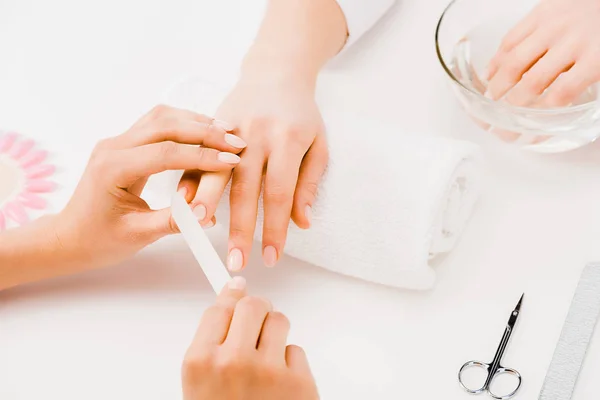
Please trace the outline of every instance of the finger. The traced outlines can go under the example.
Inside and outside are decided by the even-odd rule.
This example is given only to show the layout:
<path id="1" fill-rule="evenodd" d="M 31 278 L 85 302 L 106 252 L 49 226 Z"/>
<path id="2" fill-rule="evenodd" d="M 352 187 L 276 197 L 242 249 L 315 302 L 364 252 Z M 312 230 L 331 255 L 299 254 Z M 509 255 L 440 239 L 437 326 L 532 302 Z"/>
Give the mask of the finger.
<path id="1" fill-rule="evenodd" d="M 497 52 L 488 65 L 487 72 L 485 77 L 488 81 L 492 79 L 497 72 L 501 65 L 501 60 L 515 48 L 535 32 L 537 28 L 537 14 L 534 10 L 523 19 L 516 24 L 504 37 L 499 47 Z"/>
<path id="2" fill-rule="evenodd" d="M 502 98 L 513 86 L 519 82 L 521 78 L 544 54 L 547 50 L 547 38 L 538 34 L 534 34 L 528 38 L 521 44 L 513 49 L 507 56 L 503 58 L 502 63 L 498 71 L 490 81 L 488 87 L 487 96 L 495 100 Z"/>
<path id="3" fill-rule="evenodd" d="M 288 335 L 290 330 L 290 323 L 287 317 L 283 314 L 279 312 L 269 312 L 264 323 L 260 336 L 258 346 L 258 350 L 265 355 L 267 359 L 277 362 L 286 363 L 286 348 Z"/>
<path id="4" fill-rule="evenodd" d="M 547 90 L 543 97 L 541 106 L 547 108 L 551 108 L 567 106 L 574 102 L 580 96 L 593 84 L 600 79 L 600 73 L 594 62 L 586 60 L 582 60 L 575 63 L 573 67 L 558 77 L 554 82 Z"/>
<path id="5" fill-rule="evenodd" d="M 203 122 L 198 121 L 199 118 L 194 118 L 193 115 L 199 115 L 188 111 L 179 110 L 159 119 L 148 122 L 141 126 L 132 129 L 114 139 L 113 144 L 116 148 L 130 148 L 165 141 L 173 141 L 179 143 L 201 145 L 236 154 L 246 147 L 246 143 L 240 138 L 228 132 L 221 127 L 213 123 L 211 118 Z M 178 114 L 184 114 L 180 117 Z"/>
<path id="6" fill-rule="evenodd" d="M 225 345 L 238 349 L 256 350 L 263 324 L 268 313 L 272 310 L 272 306 L 267 300 L 255 297 L 245 297 L 236 304 L 235 309 L 227 337 L 225 341 Z"/>
<path id="7" fill-rule="evenodd" d="M 326 169 L 328 161 L 328 151 L 326 139 L 323 135 L 317 135 L 315 141 L 305 156 L 300 169 L 298 180 L 295 191 L 292 218 L 298 227 L 308 230 L 312 221 L 312 208 L 316 199 L 318 186 Z"/>
<path id="8" fill-rule="evenodd" d="M 250 252 L 252 245 L 257 216 L 258 203 L 260 194 L 264 161 L 264 155 L 261 153 L 251 153 L 249 152 L 244 154 L 243 158 L 233 174 L 230 196 L 230 233 L 228 263 L 228 268 L 233 271 L 240 271 L 246 264 L 247 258 Z"/>
<path id="9" fill-rule="evenodd" d="M 241 161 L 238 155 L 203 147 L 188 146 L 172 142 L 161 142 L 128 149 L 109 152 L 106 160 L 101 160 L 109 178 L 114 178 L 114 184 L 122 188 L 127 188 L 139 179 L 168 170 L 195 169 L 206 171 L 225 171 L 230 170 Z"/>
<path id="10" fill-rule="evenodd" d="M 179 233 L 180 231 L 172 216 L 170 207 L 162 209 L 135 213 L 127 215 L 128 225 L 133 233 L 134 231 L 138 236 L 147 238 L 147 245 L 165 236 Z M 203 223 L 202 226 L 205 229 L 210 229 L 216 224 L 216 220 L 214 216 L 212 220 Z"/>
<path id="11" fill-rule="evenodd" d="M 306 354 L 302 348 L 298 346 L 294 345 L 288 345 L 286 349 L 286 361 L 289 368 L 294 370 L 301 374 L 311 374 L 309 363 Z"/>
<path id="12" fill-rule="evenodd" d="M 246 296 L 246 282 L 243 277 L 237 276 L 232 279 L 221 292 L 217 298 L 216 303 L 205 311 L 203 315 L 189 351 L 201 350 L 209 346 L 216 346 L 221 344 L 226 340 L 236 305 L 240 300 Z"/>
<path id="13" fill-rule="evenodd" d="M 186 201 L 186 202 L 190 203 L 195 196 L 202 175 L 202 171 L 198 170 L 185 170 L 179 182 L 178 186 L 177 191 L 182 194 Z"/>
<path id="14" fill-rule="evenodd" d="M 223 193 L 231 177 L 231 172 L 227 171 L 222 172 L 210 173 L 204 173 L 202 176 L 194 198 L 191 203 L 193 209 L 195 214 L 199 219 L 199 221 L 206 221 L 213 217 Z"/>
<path id="15" fill-rule="evenodd" d="M 518 106 L 529 106 L 557 79 L 560 74 L 570 69 L 573 65 L 574 56 L 572 47 L 568 46 L 561 46 L 550 49 L 522 78 L 515 86 L 507 96 L 507 101 L 511 104 Z"/>
<path id="16" fill-rule="evenodd" d="M 275 266 L 284 247 L 290 220 L 296 184 L 302 159 L 304 155 L 300 153 L 292 154 L 282 151 L 276 151 L 270 154 L 267 166 L 263 196 L 264 213 L 263 234 L 263 259 L 266 266 L 271 267 Z"/>

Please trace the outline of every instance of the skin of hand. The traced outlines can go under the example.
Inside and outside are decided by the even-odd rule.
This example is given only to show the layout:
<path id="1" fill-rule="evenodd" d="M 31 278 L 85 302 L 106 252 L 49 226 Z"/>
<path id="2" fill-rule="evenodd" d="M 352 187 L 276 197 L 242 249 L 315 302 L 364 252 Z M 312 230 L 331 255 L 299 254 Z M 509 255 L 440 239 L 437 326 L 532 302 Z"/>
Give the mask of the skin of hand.
<path id="1" fill-rule="evenodd" d="M 487 96 L 495 100 L 505 97 L 507 102 L 517 106 L 543 108 L 550 108 L 567 106 L 575 100 L 591 85 L 600 80 L 600 0 L 543 0 L 505 36 L 499 49 L 489 64 L 487 78 L 489 82 Z"/>
<path id="2" fill-rule="evenodd" d="M 266 266 L 274 266 L 283 252 L 290 218 L 303 230 L 310 227 L 313 206 L 319 182 L 327 166 L 328 152 L 322 119 L 315 101 L 315 89 L 319 71 L 343 46 L 347 37 L 346 19 L 335 0 L 269 0 L 266 15 L 255 42 L 244 59 L 240 80 L 221 105 L 216 116 L 236 126 L 236 134 L 249 144 L 242 154 L 242 161 L 233 173 L 230 195 L 230 237 L 227 263 L 230 270 L 237 271 L 245 267 L 252 247 L 260 195 L 263 191 L 264 220 L 263 231 L 263 258 Z M 179 185 L 187 190 L 188 199 L 200 220 L 207 221 L 212 217 L 231 176 L 226 172 L 218 174 L 208 173 L 200 175 L 195 171 L 187 171 Z"/>
<path id="3" fill-rule="evenodd" d="M 216 303 L 205 311 L 194 339 L 186 354 L 182 369 L 183 400 L 314 400 L 320 398 L 304 351 L 299 347 L 287 344 L 290 323 L 284 315 L 273 310 L 272 305 L 266 300 L 246 295 L 246 281 L 240 276 L 233 278 L 218 296 Z"/>
<path id="4" fill-rule="evenodd" d="M 95 147 L 85 171 L 72 197 L 63 211 L 56 215 L 47 217 L 21 229 L 10 230 L 0 237 L 0 289 L 59 275 L 63 275 L 117 263 L 133 255 L 146 246 L 166 235 L 179 232 L 168 209 L 152 210 L 140 195 L 149 176 L 163 171 L 191 169 L 215 172 L 229 172 L 241 161 L 237 155 L 245 145 L 241 139 L 233 136 L 214 123 L 213 119 L 193 112 L 158 105 L 138 121 L 124 134 L 103 140 Z"/>

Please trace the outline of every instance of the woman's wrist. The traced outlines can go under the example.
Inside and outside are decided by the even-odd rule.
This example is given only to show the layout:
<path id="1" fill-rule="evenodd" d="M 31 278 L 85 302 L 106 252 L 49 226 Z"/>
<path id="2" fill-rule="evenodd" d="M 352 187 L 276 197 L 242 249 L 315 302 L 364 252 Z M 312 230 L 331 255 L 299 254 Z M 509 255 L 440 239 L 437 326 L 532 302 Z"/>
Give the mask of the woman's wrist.
<path id="1" fill-rule="evenodd" d="M 59 217 L 55 215 L 43 217 L 21 228 L 7 231 L 0 236 L 0 290 L 44 279 L 67 274 L 72 272 L 77 263 L 73 253 L 62 243 L 57 231 Z"/>
<path id="2" fill-rule="evenodd" d="M 240 80 L 247 82 L 267 82 L 272 85 L 287 84 L 292 84 L 305 87 L 314 91 L 317 81 L 318 75 L 322 66 L 318 63 L 309 61 L 309 57 L 305 57 L 299 52 L 281 52 L 273 48 L 261 45 L 254 45 L 246 55 L 241 66 L 241 73 Z"/>

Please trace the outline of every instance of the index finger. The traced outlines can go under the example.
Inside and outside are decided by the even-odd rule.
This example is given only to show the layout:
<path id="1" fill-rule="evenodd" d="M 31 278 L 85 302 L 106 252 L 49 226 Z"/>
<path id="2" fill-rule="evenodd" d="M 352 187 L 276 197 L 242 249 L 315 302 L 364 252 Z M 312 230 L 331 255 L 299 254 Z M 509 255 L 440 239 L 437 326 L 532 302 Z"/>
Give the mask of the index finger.
<path id="1" fill-rule="evenodd" d="M 237 302 L 241 299 L 246 296 L 246 282 L 244 278 L 240 276 L 236 276 L 225 286 L 217 298 L 215 304 L 207 309 L 204 313 L 192 344 L 190 350 L 200 350 L 208 346 L 214 346 L 222 344 L 227 335 Z"/>

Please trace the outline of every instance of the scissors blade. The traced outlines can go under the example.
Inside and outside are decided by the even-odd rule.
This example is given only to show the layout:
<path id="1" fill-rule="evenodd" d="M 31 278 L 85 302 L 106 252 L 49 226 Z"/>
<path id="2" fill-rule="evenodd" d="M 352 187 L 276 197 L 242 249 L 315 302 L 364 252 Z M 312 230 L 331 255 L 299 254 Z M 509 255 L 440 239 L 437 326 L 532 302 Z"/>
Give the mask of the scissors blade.
<path id="1" fill-rule="evenodd" d="M 511 330 L 515 327 L 521 308 L 524 297 L 524 293 L 523 293 L 517 304 L 515 308 L 512 312 L 508 322 L 508 326 Z"/>
<path id="2" fill-rule="evenodd" d="M 177 224 L 185 240 L 216 294 L 218 294 L 231 279 L 231 277 L 216 251 L 185 200 L 179 193 L 175 193 L 172 198 L 171 207 L 171 211 L 173 218 Z"/>

